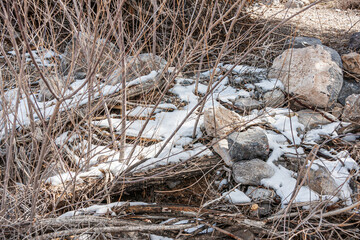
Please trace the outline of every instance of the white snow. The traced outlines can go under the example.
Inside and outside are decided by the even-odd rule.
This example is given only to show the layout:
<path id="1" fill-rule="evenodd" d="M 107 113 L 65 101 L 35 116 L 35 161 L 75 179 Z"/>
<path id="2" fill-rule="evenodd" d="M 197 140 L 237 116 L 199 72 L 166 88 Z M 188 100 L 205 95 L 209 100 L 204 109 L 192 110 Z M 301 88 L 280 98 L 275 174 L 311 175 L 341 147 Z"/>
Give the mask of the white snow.
<path id="1" fill-rule="evenodd" d="M 225 200 L 226 198 L 230 203 L 234 204 L 238 204 L 251 202 L 251 199 L 243 192 L 237 189 L 234 189 L 234 190 L 227 192 L 226 192 L 221 195 L 225 196 Z"/>

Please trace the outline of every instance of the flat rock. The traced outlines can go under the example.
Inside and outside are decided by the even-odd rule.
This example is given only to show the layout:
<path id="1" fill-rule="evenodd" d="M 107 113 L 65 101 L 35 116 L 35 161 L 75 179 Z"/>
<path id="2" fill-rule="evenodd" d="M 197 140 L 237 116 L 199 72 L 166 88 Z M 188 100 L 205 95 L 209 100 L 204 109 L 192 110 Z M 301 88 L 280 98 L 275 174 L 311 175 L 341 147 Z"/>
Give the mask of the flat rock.
<path id="1" fill-rule="evenodd" d="M 213 108 L 207 108 L 204 112 L 204 127 L 207 134 L 212 137 L 219 138 L 224 138 L 230 133 L 234 131 L 234 129 L 241 127 L 244 123 L 240 115 L 236 113 L 221 106 Z"/>
<path id="2" fill-rule="evenodd" d="M 338 99 L 339 103 L 340 103 L 343 105 L 345 105 L 347 97 L 353 94 L 360 94 L 360 82 L 357 82 L 351 79 L 344 78 L 343 85 L 339 94 Z"/>
<path id="3" fill-rule="evenodd" d="M 256 158 L 266 159 L 269 154 L 269 145 L 267 137 L 263 129 L 258 127 L 256 128 L 251 128 L 246 131 L 242 132 L 235 132 L 231 133 L 228 137 L 229 149 L 229 154 L 231 158 L 235 161 L 248 160 Z"/>
<path id="4" fill-rule="evenodd" d="M 232 169 L 235 182 L 240 183 L 246 185 L 260 185 L 262 179 L 272 177 L 275 173 L 275 172 L 272 167 L 265 162 L 259 159 L 252 159 L 254 160 L 235 162 Z"/>
<path id="5" fill-rule="evenodd" d="M 354 51 L 360 51 L 360 32 L 355 32 L 357 33 L 352 34 L 351 38 L 350 36 L 349 44 L 349 48 Z"/>
<path id="6" fill-rule="evenodd" d="M 262 98 L 265 106 L 268 107 L 278 108 L 283 106 L 285 102 L 285 96 L 282 90 L 276 88 L 272 90 L 265 93 Z"/>
<path id="7" fill-rule="evenodd" d="M 251 199 L 256 200 L 270 200 L 274 198 L 275 196 L 275 195 L 274 191 L 268 189 L 251 186 L 249 186 L 246 192 L 246 195 L 250 197 Z"/>
<path id="8" fill-rule="evenodd" d="M 236 109 L 243 112 L 247 112 L 256 109 L 260 109 L 264 107 L 264 106 L 263 102 L 256 100 L 252 98 L 237 98 L 234 103 L 234 105 L 238 108 Z"/>
<path id="9" fill-rule="evenodd" d="M 324 112 L 320 113 L 321 112 L 314 112 L 316 111 L 305 109 L 307 110 L 303 110 L 296 112 L 296 113 L 298 117 L 298 121 L 305 126 L 305 129 L 308 130 L 318 127 L 319 125 L 323 125 L 328 124 L 334 121 L 337 121 L 336 117 L 328 113 Z"/>
<path id="10" fill-rule="evenodd" d="M 284 84 L 289 93 L 294 95 L 307 104 L 316 107 L 324 108 L 329 107 L 335 103 L 339 95 L 343 82 L 343 77 L 342 70 L 335 61 L 333 61 L 331 54 L 321 45 L 317 45 L 298 49 L 290 49 L 286 50 L 279 56 L 275 59 L 267 77 L 270 78 L 279 78 Z"/>
<path id="11" fill-rule="evenodd" d="M 354 122 L 360 124 L 360 94 L 353 94 L 348 97 L 347 96 L 346 102 L 343 113 L 343 120 Z"/>
<path id="12" fill-rule="evenodd" d="M 352 53 L 345 54 L 341 56 L 343 63 L 343 65 L 344 69 L 352 73 L 360 75 L 360 54 L 355 52 L 350 52 Z"/>
<path id="13" fill-rule="evenodd" d="M 322 43 L 320 39 L 311 37 L 305 37 L 301 36 L 299 37 L 295 37 L 290 39 L 286 41 L 285 46 L 285 48 L 302 48 L 314 45 L 322 45 Z"/>

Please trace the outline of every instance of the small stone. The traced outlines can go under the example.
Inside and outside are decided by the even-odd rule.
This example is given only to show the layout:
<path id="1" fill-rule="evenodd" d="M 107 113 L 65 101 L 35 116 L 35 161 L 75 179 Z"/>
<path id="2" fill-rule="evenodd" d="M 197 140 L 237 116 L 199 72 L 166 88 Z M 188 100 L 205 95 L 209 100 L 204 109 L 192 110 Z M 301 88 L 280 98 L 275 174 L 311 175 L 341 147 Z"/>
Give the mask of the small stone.
<path id="1" fill-rule="evenodd" d="M 336 195 L 337 191 L 338 191 L 338 187 L 335 181 L 332 177 L 330 172 L 324 167 L 317 164 L 314 164 L 312 168 L 310 169 L 309 173 L 305 182 L 310 189 L 322 195 Z"/>
<path id="2" fill-rule="evenodd" d="M 338 97 L 338 101 L 343 105 L 345 105 L 347 97 L 353 94 L 360 94 L 360 82 L 358 82 L 345 78 L 343 82 L 343 85 Z"/>
<path id="3" fill-rule="evenodd" d="M 310 3 L 309 2 L 308 0 L 289 0 L 285 3 L 285 7 L 290 8 L 301 8 Z"/>
<path id="4" fill-rule="evenodd" d="M 325 125 L 338 120 L 334 116 L 328 113 L 324 112 L 320 113 L 321 112 L 314 112 L 316 111 L 305 109 L 307 110 L 303 110 L 296 112 L 298 119 L 299 122 L 304 125 L 306 130 L 314 129 L 320 125 Z M 332 121 L 328 120 L 331 119 Z"/>
<path id="5" fill-rule="evenodd" d="M 357 32 L 353 34 L 352 35 L 350 38 L 349 43 L 349 47 L 351 50 L 358 51 L 360 50 L 360 32 Z"/>
<path id="6" fill-rule="evenodd" d="M 315 107 L 325 108 L 330 107 L 336 102 L 343 83 L 343 77 L 342 70 L 329 52 L 321 45 L 317 45 L 298 49 L 290 49 L 286 50 L 279 56 L 275 59 L 267 77 L 270 78 L 279 78 L 284 84 L 287 91 L 292 94 L 305 103 Z"/>
<path id="7" fill-rule="evenodd" d="M 246 195 L 250 197 L 251 199 L 256 200 L 270 200 L 274 198 L 275 196 L 275 195 L 274 191 L 268 189 L 262 188 L 257 187 L 249 186 L 246 192 Z"/>
<path id="8" fill-rule="evenodd" d="M 229 154 L 229 150 L 228 141 L 225 139 L 219 140 L 215 138 L 213 139 L 214 145 L 213 143 L 213 148 L 216 153 L 220 155 L 220 156 L 223 160 L 227 166 L 231 167 L 232 166 L 234 162 L 230 156 Z"/>
<path id="9" fill-rule="evenodd" d="M 234 131 L 234 129 L 238 128 L 244 124 L 244 122 L 240 115 L 236 113 L 221 106 L 213 108 L 209 108 L 204 111 L 204 125 L 206 132 L 209 136 L 221 139 L 225 137 L 230 133 Z"/>
<path id="10" fill-rule="evenodd" d="M 285 97 L 281 89 L 275 88 L 274 90 L 266 92 L 263 96 L 264 105 L 267 107 L 269 107 L 278 108 L 283 106 L 285 102 Z"/>
<path id="11" fill-rule="evenodd" d="M 243 132 L 234 132 L 228 136 L 229 148 L 229 154 L 231 158 L 235 161 L 248 160 L 258 158 L 264 159 L 268 156 L 269 152 L 269 145 L 267 137 L 263 129 L 256 127 L 258 128 L 253 128 Z"/>
<path id="12" fill-rule="evenodd" d="M 358 53 L 353 52 L 346 54 L 342 55 L 343 66 L 345 70 L 346 70 L 352 73 L 360 75 L 360 54 Z"/>
<path id="13" fill-rule="evenodd" d="M 260 185 L 262 179 L 272 177 L 275 173 L 274 169 L 269 165 L 265 162 L 259 159 L 252 159 L 254 160 L 235 162 L 232 169 L 233 171 L 233 177 L 236 183 L 240 183 L 246 185 Z"/>
<path id="14" fill-rule="evenodd" d="M 353 94 L 348 97 L 347 96 L 346 102 L 343 113 L 343 119 L 347 121 L 351 121 L 360 124 L 360 94 Z"/>
<path id="15" fill-rule="evenodd" d="M 261 102 L 257 100 L 250 98 L 240 98 L 236 99 L 234 105 L 238 108 L 236 109 L 243 112 L 247 112 L 256 109 L 260 109 L 264 107 L 264 104 Z"/>
<path id="16" fill-rule="evenodd" d="M 305 37 L 301 36 L 299 37 L 295 37 L 286 41 L 285 46 L 286 50 L 288 48 L 302 48 L 314 45 L 322 45 L 322 43 L 320 39 L 311 37 Z"/>

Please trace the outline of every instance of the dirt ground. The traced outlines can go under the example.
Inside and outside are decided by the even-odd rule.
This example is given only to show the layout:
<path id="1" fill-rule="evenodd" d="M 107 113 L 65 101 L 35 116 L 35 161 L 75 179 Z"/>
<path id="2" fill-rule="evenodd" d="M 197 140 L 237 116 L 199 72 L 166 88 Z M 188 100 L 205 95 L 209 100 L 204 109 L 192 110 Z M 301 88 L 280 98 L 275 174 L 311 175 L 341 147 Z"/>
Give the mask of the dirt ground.
<path id="1" fill-rule="evenodd" d="M 348 47 L 348 42 L 351 35 L 356 32 L 360 32 L 360 10 L 351 10 L 353 9 L 344 10 L 335 8 L 330 5 L 316 5 L 304 10 L 306 8 L 285 8 L 282 4 L 270 6 L 262 5 L 252 6 L 251 13 L 253 17 L 269 24 L 278 23 L 285 19 L 298 13 L 300 13 L 279 29 L 278 33 L 301 36 L 316 37 L 320 39 L 323 43 L 323 44 L 333 48 L 341 54 L 349 52 Z"/>

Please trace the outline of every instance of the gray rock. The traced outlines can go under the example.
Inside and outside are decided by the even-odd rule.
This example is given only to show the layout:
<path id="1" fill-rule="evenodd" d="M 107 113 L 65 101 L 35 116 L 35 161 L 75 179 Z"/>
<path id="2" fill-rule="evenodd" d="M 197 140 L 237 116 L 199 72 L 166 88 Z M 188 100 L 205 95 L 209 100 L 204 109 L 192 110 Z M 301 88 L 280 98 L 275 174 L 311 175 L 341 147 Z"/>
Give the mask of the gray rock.
<path id="1" fill-rule="evenodd" d="M 240 183 L 246 185 L 260 185 L 262 179 L 267 178 L 269 178 L 273 176 L 275 172 L 273 168 L 265 162 L 259 159 L 252 159 L 254 160 L 235 162 L 232 168 L 233 177 L 236 183 Z"/>
<path id="2" fill-rule="evenodd" d="M 266 107 L 272 107 L 276 108 L 281 107 L 284 105 L 285 101 L 285 96 L 281 90 L 277 88 L 273 90 L 266 92 L 263 96 L 263 100 Z"/>
<path id="3" fill-rule="evenodd" d="M 250 111 L 256 109 L 260 109 L 264 107 L 264 104 L 261 102 L 252 98 L 239 98 L 235 100 L 234 104 L 237 108 L 237 110 L 244 112 Z"/>
<path id="4" fill-rule="evenodd" d="M 353 122 L 358 123 L 360 124 L 360 94 L 353 94 L 348 97 L 347 96 L 346 102 L 343 113 L 343 118 L 344 120 Z"/>
<path id="5" fill-rule="evenodd" d="M 322 195 L 337 195 L 338 187 L 335 181 L 332 177 L 330 172 L 324 167 L 317 164 L 314 164 L 312 169 L 310 169 L 309 173 L 305 182 L 306 185 L 312 190 Z"/>
<path id="6" fill-rule="evenodd" d="M 229 154 L 231 158 L 235 161 L 248 160 L 258 158 L 264 159 L 268 156 L 269 152 L 269 145 L 267 137 L 263 129 L 259 128 L 255 128 L 242 132 L 234 132 L 228 136 L 229 150 Z"/>
<path id="7" fill-rule="evenodd" d="M 246 190 L 246 195 L 250 197 L 251 199 L 256 200 L 270 200 L 274 198 L 275 196 L 275 195 L 274 191 L 268 189 L 262 188 L 257 187 L 249 186 L 247 192 Z"/>
<path id="8" fill-rule="evenodd" d="M 289 0 L 285 3 L 285 7 L 290 8 L 300 8 L 304 7 L 307 4 L 309 4 L 309 1 L 307 0 Z"/>
<path id="9" fill-rule="evenodd" d="M 356 51 L 360 51 L 360 32 L 357 32 L 353 34 L 352 35 L 350 38 L 349 43 L 349 48 L 352 50 Z"/>
<path id="10" fill-rule="evenodd" d="M 332 122 L 338 120 L 334 116 L 328 113 L 324 112 L 320 113 L 321 112 L 316 112 L 312 110 L 306 109 L 307 110 L 303 110 L 296 112 L 296 113 L 298 117 L 298 121 L 305 126 L 305 129 L 308 130 L 318 127 L 319 125 L 323 125 L 328 124 Z M 329 120 L 330 118 L 332 121 Z"/>
<path id="11" fill-rule="evenodd" d="M 346 99 L 349 96 L 353 94 L 360 94 L 360 82 L 356 82 L 352 80 L 344 78 L 343 85 L 341 89 L 338 97 L 338 101 L 343 105 L 345 105 Z"/>
<path id="12" fill-rule="evenodd" d="M 329 47 L 322 45 L 325 50 L 330 53 L 331 57 L 332 60 L 341 68 L 343 68 L 342 60 L 340 54 L 335 50 Z"/>
<path id="13" fill-rule="evenodd" d="M 287 40 L 285 44 L 285 48 L 300 48 L 307 47 L 313 45 L 322 45 L 322 43 L 320 39 L 311 37 L 294 37 L 294 38 Z"/>

